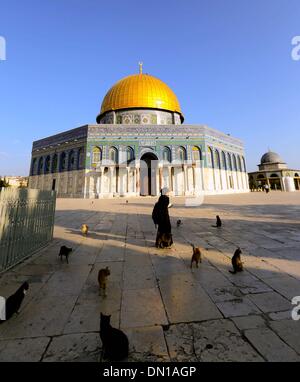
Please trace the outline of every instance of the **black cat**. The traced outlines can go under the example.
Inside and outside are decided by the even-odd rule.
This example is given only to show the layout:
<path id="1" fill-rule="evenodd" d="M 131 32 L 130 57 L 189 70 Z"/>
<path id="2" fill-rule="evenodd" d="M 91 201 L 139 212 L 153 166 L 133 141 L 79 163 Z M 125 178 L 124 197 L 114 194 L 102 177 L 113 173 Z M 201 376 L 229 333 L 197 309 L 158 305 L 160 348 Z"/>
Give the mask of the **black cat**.
<path id="1" fill-rule="evenodd" d="M 243 270 L 243 263 L 241 260 L 241 254 L 242 252 L 240 248 L 237 248 L 232 258 L 232 264 L 234 271 L 229 270 L 230 273 L 235 274 L 238 272 L 242 272 Z"/>
<path id="2" fill-rule="evenodd" d="M 69 253 L 72 251 L 72 248 L 69 248 L 65 246 L 62 246 L 60 249 L 59 255 L 61 259 L 62 262 L 62 256 L 65 256 L 66 258 L 67 264 L 68 262 Z"/>
<path id="3" fill-rule="evenodd" d="M 129 344 L 128 339 L 125 333 L 118 329 L 114 328 L 110 325 L 110 316 L 104 315 L 101 312 L 100 321 L 100 337 L 102 342 L 103 350 L 103 358 L 112 361 L 120 361 L 128 357 L 129 348 Z"/>
<path id="4" fill-rule="evenodd" d="M 216 218 L 216 225 L 215 226 L 211 226 L 214 227 L 221 228 L 222 224 L 222 222 L 219 215 L 217 215 Z"/>
<path id="5" fill-rule="evenodd" d="M 6 320 L 10 319 L 13 315 L 15 313 L 19 314 L 19 310 L 26 293 L 29 288 L 29 286 L 28 282 L 24 282 L 21 286 L 14 294 L 7 298 L 6 303 Z"/>
<path id="6" fill-rule="evenodd" d="M 177 227 L 181 226 L 182 225 L 182 221 L 180 220 L 181 219 L 177 220 Z"/>

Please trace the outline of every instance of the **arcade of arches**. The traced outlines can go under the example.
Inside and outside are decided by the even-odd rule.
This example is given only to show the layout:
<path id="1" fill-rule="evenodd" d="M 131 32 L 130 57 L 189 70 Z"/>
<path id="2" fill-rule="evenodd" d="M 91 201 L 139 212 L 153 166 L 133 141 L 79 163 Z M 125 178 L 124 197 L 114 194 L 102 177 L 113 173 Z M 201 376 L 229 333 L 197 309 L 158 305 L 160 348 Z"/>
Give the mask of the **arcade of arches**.
<path id="1" fill-rule="evenodd" d="M 249 191 L 244 148 L 243 142 L 239 139 L 204 125 L 191 125 L 183 124 L 184 118 L 177 96 L 167 84 L 156 77 L 141 72 L 130 75 L 118 81 L 108 90 L 101 103 L 100 112 L 96 118 L 97 124 L 86 125 L 33 142 L 29 187 L 47 190 L 54 189 L 60 197 L 94 198 L 120 196 L 158 195 L 161 187 L 168 187 L 172 195 L 184 195 L 237 193 Z"/>

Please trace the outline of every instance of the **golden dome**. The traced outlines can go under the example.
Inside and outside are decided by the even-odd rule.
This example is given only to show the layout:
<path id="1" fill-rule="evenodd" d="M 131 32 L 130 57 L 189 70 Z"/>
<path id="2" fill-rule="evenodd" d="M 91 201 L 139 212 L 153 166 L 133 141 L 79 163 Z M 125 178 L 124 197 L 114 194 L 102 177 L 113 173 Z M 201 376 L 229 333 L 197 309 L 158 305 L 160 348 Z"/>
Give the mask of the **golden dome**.
<path id="1" fill-rule="evenodd" d="M 183 118 L 178 100 L 175 94 L 166 84 L 156 77 L 142 73 L 131 75 L 118 81 L 107 93 L 102 103 L 100 113 L 97 118 L 97 122 L 103 114 L 111 110 L 146 108 L 156 109 L 179 113 L 182 121 Z"/>

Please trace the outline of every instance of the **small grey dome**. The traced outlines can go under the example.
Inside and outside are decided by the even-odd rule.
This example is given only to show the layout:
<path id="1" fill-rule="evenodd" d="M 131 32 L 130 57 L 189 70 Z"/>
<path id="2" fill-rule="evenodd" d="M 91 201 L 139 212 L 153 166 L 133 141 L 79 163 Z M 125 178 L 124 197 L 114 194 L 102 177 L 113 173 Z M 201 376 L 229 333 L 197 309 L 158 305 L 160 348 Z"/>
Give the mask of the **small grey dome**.
<path id="1" fill-rule="evenodd" d="M 262 156 L 261 160 L 261 164 L 274 163 L 285 163 L 282 159 L 277 153 L 269 151 Z"/>

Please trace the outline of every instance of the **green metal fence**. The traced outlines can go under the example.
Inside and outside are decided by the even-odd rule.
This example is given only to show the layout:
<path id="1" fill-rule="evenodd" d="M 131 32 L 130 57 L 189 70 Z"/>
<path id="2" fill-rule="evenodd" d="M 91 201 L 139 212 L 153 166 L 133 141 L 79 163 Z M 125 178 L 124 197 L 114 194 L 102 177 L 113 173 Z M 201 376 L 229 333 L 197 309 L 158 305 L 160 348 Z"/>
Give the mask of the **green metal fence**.
<path id="1" fill-rule="evenodd" d="M 48 242 L 52 240 L 54 223 L 56 196 L 55 191 L 44 191 L 28 189 L 2 189 L 0 192 L 0 273 L 16 264 L 32 254 L 39 249 L 45 246 Z"/>

